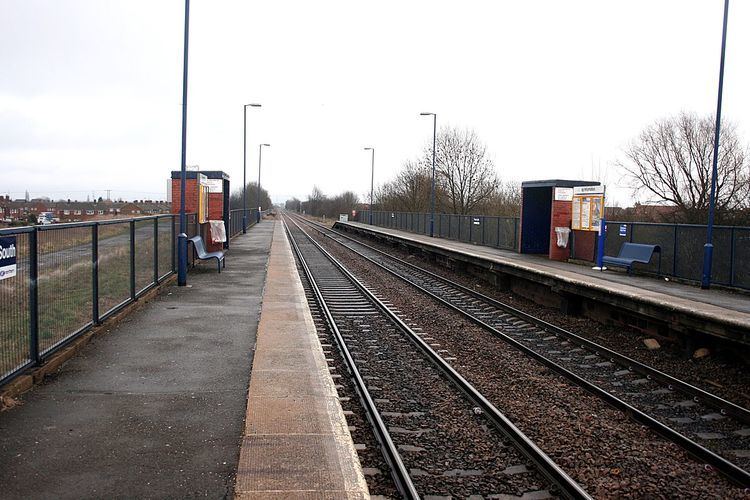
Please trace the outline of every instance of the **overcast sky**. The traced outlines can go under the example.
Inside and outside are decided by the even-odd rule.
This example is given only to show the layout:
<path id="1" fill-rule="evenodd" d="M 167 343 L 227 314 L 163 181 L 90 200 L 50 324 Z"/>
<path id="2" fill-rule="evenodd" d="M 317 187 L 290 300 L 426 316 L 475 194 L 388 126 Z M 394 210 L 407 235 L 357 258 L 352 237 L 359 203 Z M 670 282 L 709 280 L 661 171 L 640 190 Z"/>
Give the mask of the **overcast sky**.
<path id="1" fill-rule="evenodd" d="M 628 141 L 653 120 L 685 111 L 715 112 L 723 4 L 722 0 L 463 1 L 267 1 L 191 0 L 188 164 L 227 172 L 236 188 L 242 183 L 242 104 L 259 101 L 264 108 L 248 110 L 248 178 L 257 178 L 258 142 L 273 144 L 263 155 L 262 183 L 276 201 L 307 196 L 315 183 L 328 194 L 350 189 L 361 195 L 369 191 L 369 146 L 376 147 L 376 183 L 387 180 L 406 159 L 415 157 L 431 138 L 431 122 L 418 112 L 437 112 L 438 124 L 473 128 L 487 144 L 503 179 L 588 178 L 601 167 L 613 199 L 626 206 L 633 200 L 625 179 L 612 165 Z M 166 180 L 180 165 L 183 0 L 0 0 L 0 194 L 82 198 L 88 195 L 133 198 L 165 198 Z M 750 136 L 750 1 L 733 1 L 730 10 L 723 116 L 737 123 L 746 142 Z"/>

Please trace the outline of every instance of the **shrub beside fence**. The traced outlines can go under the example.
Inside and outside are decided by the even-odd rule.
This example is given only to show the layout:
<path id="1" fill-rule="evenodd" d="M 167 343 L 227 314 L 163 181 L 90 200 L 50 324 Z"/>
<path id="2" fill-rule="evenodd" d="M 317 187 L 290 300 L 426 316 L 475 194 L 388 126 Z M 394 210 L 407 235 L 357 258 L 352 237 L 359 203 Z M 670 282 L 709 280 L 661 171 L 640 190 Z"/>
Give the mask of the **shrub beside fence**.
<path id="1" fill-rule="evenodd" d="M 510 250 L 516 250 L 517 246 L 519 229 L 519 217 L 511 217 L 473 215 L 435 214 L 434 229 L 434 235 L 444 238 Z M 398 229 L 425 235 L 429 235 L 430 223 L 430 213 L 373 211 L 373 225 Z M 369 212 L 365 210 L 360 212 L 359 221 L 369 223 Z"/>

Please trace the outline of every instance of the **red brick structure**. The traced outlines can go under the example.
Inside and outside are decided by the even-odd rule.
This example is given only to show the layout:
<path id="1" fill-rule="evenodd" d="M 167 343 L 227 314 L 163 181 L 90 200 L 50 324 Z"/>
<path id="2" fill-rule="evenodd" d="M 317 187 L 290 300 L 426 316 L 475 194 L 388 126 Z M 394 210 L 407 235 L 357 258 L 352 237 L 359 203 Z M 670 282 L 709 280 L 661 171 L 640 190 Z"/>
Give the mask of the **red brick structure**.
<path id="1" fill-rule="evenodd" d="M 525 253 L 547 255 L 549 259 L 563 261 L 568 260 L 571 256 L 571 248 L 574 243 L 577 256 L 581 254 L 590 255 L 593 261 L 594 245 L 594 233 L 589 232 L 577 231 L 574 240 L 574 235 L 569 235 L 567 247 L 559 247 L 557 243 L 557 235 L 555 228 L 571 228 L 572 218 L 572 203 L 573 187 L 598 185 L 598 182 L 566 180 L 559 180 L 526 181 L 522 183 L 522 202 L 519 243 L 519 253 Z M 579 237 L 579 233 L 589 233 Z"/>
<path id="2" fill-rule="evenodd" d="M 208 187 L 208 211 L 206 215 L 206 220 L 223 220 L 228 239 L 229 229 L 229 201 L 230 191 L 229 176 L 221 171 L 186 171 L 185 208 L 186 213 L 198 213 L 200 201 L 200 179 L 203 177 Z M 207 252 L 216 251 L 228 248 L 228 242 L 214 242 L 211 237 L 209 223 L 200 224 L 200 234 L 204 240 Z M 180 210 L 180 203 L 181 199 L 180 192 L 180 171 L 172 171 L 171 175 L 172 201 L 172 213 L 178 214 Z"/>

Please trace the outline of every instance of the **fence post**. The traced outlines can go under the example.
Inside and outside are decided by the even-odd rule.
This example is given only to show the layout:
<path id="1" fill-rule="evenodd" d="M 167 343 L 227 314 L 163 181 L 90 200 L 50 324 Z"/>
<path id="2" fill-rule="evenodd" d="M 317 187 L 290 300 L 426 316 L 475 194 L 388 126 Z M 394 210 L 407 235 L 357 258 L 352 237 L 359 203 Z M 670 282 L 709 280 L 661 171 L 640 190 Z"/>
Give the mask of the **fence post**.
<path id="1" fill-rule="evenodd" d="M 158 284 L 159 275 L 158 266 L 158 243 L 159 235 L 158 218 L 154 218 L 154 248 L 153 271 L 153 278 L 154 284 Z"/>
<path id="2" fill-rule="evenodd" d="M 98 231 L 99 227 L 98 223 L 94 223 L 91 234 L 92 240 L 91 252 L 92 254 L 92 323 L 97 326 L 100 322 L 99 305 L 99 275 L 98 262 L 99 258 Z"/>
<path id="3" fill-rule="evenodd" d="M 136 293 L 135 270 L 135 221 L 131 219 L 129 224 L 130 234 L 130 278 L 130 292 L 131 300 L 136 301 Z"/>
<path id="4" fill-rule="evenodd" d="M 485 228 L 486 216 L 482 216 L 480 219 L 481 226 L 482 230 L 482 245 L 485 245 Z"/>
<path id="5" fill-rule="evenodd" d="M 29 234 L 29 274 L 30 278 L 29 289 L 29 359 L 36 365 L 40 363 L 39 348 L 39 321 L 38 314 L 39 310 L 38 305 L 38 231 L 35 226 Z"/>
<path id="6" fill-rule="evenodd" d="M 518 239 L 518 231 L 520 223 L 520 217 L 518 218 L 514 218 L 513 221 L 514 228 L 513 245 L 513 249 L 517 251 L 518 252 L 520 251 Z"/>
<path id="7" fill-rule="evenodd" d="M 474 217 L 473 216 L 469 216 L 469 233 L 468 242 L 471 243 L 473 242 L 472 236 L 473 234 L 473 221 Z"/>
<path id="8" fill-rule="evenodd" d="M 674 225 L 673 246 L 673 256 L 672 277 L 676 277 L 677 262 L 678 250 L 678 225 L 676 224 Z M 632 239 L 632 233 L 631 235 L 631 241 Z"/>
<path id="9" fill-rule="evenodd" d="M 501 247 L 500 233 L 502 232 L 500 230 L 501 220 L 499 216 L 497 218 L 497 243 L 497 247 Z"/>

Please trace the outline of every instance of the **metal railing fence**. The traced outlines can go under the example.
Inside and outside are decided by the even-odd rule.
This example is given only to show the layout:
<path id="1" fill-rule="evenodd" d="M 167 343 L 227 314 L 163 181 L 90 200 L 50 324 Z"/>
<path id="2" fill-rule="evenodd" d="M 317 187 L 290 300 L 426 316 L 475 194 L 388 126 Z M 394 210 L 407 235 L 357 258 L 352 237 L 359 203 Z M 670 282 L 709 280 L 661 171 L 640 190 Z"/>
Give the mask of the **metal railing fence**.
<path id="1" fill-rule="evenodd" d="M 231 238 L 242 232 L 243 209 L 235 209 L 231 210 L 230 209 L 228 235 Z M 247 211 L 247 228 L 249 228 L 256 224 L 257 218 L 257 208 L 249 209 Z"/>
<path id="2" fill-rule="evenodd" d="M 519 217 L 513 217 L 475 215 L 435 214 L 434 235 L 438 237 L 515 251 L 518 245 L 519 225 Z M 398 229 L 425 235 L 429 235 L 430 213 L 376 211 L 373 211 L 373 225 Z M 364 210 L 359 213 L 358 221 L 369 224 L 369 211 Z"/>
<path id="3" fill-rule="evenodd" d="M 0 383 L 6 382 L 27 368 L 38 364 L 90 328 L 114 314 L 176 271 L 176 236 L 179 231 L 179 217 L 171 214 L 133 218 L 21 227 L 0 229 L 0 236 L 14 242 L 16 251 L 16 275 L 0 281 Z M 198 235 L 197 215 L 188 213 L 188 236 Z"/>
<path id="4" fill-rule="evenodd" d="M 706 238 L 706 225 L 606 221 L 605 255 L 617 255 L 623 242 L 628 242 L 659 245 L 661 249 L 661 275 L 674 277 L 690 281 L 701 282 L 703 259 L 703 248 Z M 745 289 L 750 289 L 750 227 L 732 226 L 714 226 L 713 240 L 714 252 L 711 281 L 717 284 Z M 638 265 L 638 271 L 653 274 L 659 274 L 658 256 L 655 256 L 652 263 L 645 265 Z"/>

